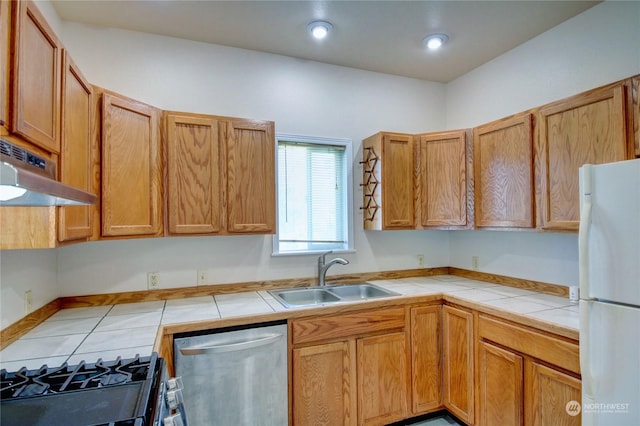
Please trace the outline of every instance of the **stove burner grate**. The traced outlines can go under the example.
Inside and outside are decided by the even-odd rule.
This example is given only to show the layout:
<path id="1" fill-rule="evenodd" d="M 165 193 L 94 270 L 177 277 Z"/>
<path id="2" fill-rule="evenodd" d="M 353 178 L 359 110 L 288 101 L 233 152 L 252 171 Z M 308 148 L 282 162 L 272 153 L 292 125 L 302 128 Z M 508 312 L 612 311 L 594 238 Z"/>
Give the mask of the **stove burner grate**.
<path id="1" fill-rule="evenodd" d="M 138 355 L 134 358 L 124 360 L 120 357 L 110 362 L 105 362 L 101 359 L 94 363 L 87 363 L 83 361 L 76 365 L 70 367 L 67 363 L 55 368 L 50 368 L 45 365 L 36 370 L 28 370 L 24 367 L 16 372 L 10 373 L 3 369 L 0 373 L 0 399 L 4 400 L 39 395 L 53 394 L 69 391 L 104 387 L 146 380 L 154 369 L 157 355 L 150 357 L 142 357 Z"/>

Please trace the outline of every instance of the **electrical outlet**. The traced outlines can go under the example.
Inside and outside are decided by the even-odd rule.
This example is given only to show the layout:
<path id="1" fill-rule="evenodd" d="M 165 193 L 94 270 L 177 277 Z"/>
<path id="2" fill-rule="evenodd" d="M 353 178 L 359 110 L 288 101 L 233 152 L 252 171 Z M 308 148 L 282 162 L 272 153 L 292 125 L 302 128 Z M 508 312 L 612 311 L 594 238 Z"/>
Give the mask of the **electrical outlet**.
<path id="1" fill-rule="evenodd" d="M 159 287 L 159 272 L 149 272 L 147 278 L 148 290 L 152 290 L 160 288 Z"/>
<path id="2" fill-rule="evenodd" d="M 28 290 L 26 291 L 25 292 L 24 299 L 25 313 L 27 314 L 31 313 L 33 307 L 32 304 L 32 290 Z"/>
<path id="3" fill-rule="evenodd" d="M 421 268 L 425 267 L 424 266 L 424 256 L 423 254 L 419 254 L 417 255 L 418 265 Z"/>
<path id="4" fill-rule="evenodd" d="M 197 285 L 199 286 L 208 284 L 208 270 L 204 269 L 202 269 L 197 271 Z"/>
<path id="5" fill-rule="evenodd" d="M 477 271 L 479 270 L 479 256 L 472 256 L 472 270 Z"/>

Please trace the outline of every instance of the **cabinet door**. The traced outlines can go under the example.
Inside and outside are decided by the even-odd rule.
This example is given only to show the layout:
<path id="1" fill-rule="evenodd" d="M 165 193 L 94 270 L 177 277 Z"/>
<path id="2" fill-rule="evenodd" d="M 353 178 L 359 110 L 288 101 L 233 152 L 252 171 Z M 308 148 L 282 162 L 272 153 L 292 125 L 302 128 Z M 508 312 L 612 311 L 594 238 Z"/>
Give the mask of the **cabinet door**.
<path id="1" fill-rule="evenodd" d="M 355 395 L 356 385 L 355 341 L 339 342 L 293 349 L 292 364 L 292 399 L 293 425 L 301 426 L 314 425 L 324 425 L 328 426 L 341 425 L 356 425 L 356 399 Z"/>
<path id="2" fill-rule="evenodd" d="M 91 141 L 92 89 L 66 51 L 63 56 L 62 97 L 62 112 L 61 154 L 59 164 L 59 176 L 61 181 L 77 188 L 92 192 L 92 145 Z M 64 241 L 82 239 L 92 235 L 92 206 L 70 206 L 60 208 L 58 222 L 58 241 Z"/>
<path id="3" fill-rule="evenodd" d="M 443 399 L 445 407 L 462 420 L 468 423 L 472 423 L 474 418 L 473 377 L 473 317 L 472 313 L 448 306 L 443 306 L 443 313 L 443 388 L 444 392 Z"/>
<path id="4" fill-rule="evenodd" d="M 7 0 L 1 0 L 0 3 L 0 135 L 8 133 L 8 124 L 9 80 L 8 65 L 10 60 L 9 53 L 10 34 L 11 28 L 11 8 L 12 2 Z"/>
<path id="5" fill-rule="evenodd" d="M 218 135 L 218 122 L 214 118 L 168 113 L 166 117 L 168 223 L 170 234 L 198 234 L 217 233 L 221 231 L 222 193 L 222 172 L 220 160 L 220 147 Z"/>
<path id="6" fill-rule="evenodd" d="M 16 44 L 16 50 L 13 67 L 14 88 L 13 105 L 14 109 L 12 131 L 24 137 L 32 143 L 50 152 L 56 153 L 60 152 L 60 104 L 61 82 L 61 44 L 33 2 L 27 0 L 16 3 L 19 8 Z"/>
<path id="7" fill-rule="evenodd" d="M 533 152 L 532 123 L 531 113 L 519 115 L 474 128 L 475 222 L 478 227 L 534 227 Z"/>
<path id="8" fill-rule="evenodd" d="M 358 417 L 360 425 L 384 425 L 407 417 L 407 389 L 408 379 L 406 341 L 405 333 L 394 333 L 384 335 L 357 339 L 358 389 Z"/>
<path id="9" fill-rule="evenodd" d="M 636 76 L 632 78 L 632 92 L 633 106 L 634 128 L 634 142 L 635 156 L 640 158 L 640 76 Z"/>
<path id="10" fill-rule="evenodd" d="M 456 226 L 467 225 L 467 210 L 466 131 L 461 131 L 419 135 L 418 158 L 418 185 L 420 196 L 420 215 L 421 225 L 425 227 L 442 226 Z"/>
<path id="11" fill-rule="evenodd" d="M 541 426 L 546 425 L 569 426 L 581 424 L 581 418 L 580 411 L 575 409 L 581 401 L 581 384 L 579 379 L 533 361 L 527 361 L 525 368 L 525 426 Z"/>
<path id="12" fill-rule="evenodd" d="M 436 306 L 418 307 L 411 309 L 411 352 L 412 374 L 412 411 L 414 415 L 434 410 L 441 406 L 441 389 L 442 383 L 441 376 L 441 305 Z"/>
<path id="13" fill-rule="evenodd" d="M 578 230 L 579 222 L 579 185 L 578 168 L 584 164 L 598 164 L 624 160 L 627 156 L 627 131 L 625 87 L 619 84 L 594 90 L 541 108 L 539 112 L 540 130 L 538 159 L 541 176 L 540 187 L 542 227 L 548 229 Z"/>
<path id="14" fill-rule="evenodd" d="M 275 233 L 275 150 L 274 127 L 273 122 L 242 120 L 232 120 L 227 123 L 226 145 L 227 191 L 227 228 L 229 233 Z"/>
<path id="15" fill-rule="evenodd" d="M 103 96 L 102 157 L 102 236 L 111 236 L 160 235 L 162 228 L 161 196 L 162 192 L 161 155 L 159 135 L 159 111 L 151 106 L 117 95 L 105 92 Z"/>
<path id="16" fill-rule="evenodd" d="M 382 222 L 383 229 L 411 229 L 415 227 L 414 210 L 414 163 L 413 138 L 408 135 L 385 134 L 382 139 L 382 157 L 381 162 L 382 174 L 381 178 L 382 200 Z"/>
<path id="17" fill-rule="evenodd" d="M 523 358 L 516 354 L 485 342 L 480 341 L 478 351 L 478 366 L 479 382 L 478 397 L 479 403 L 478 424 L 487 426 L 498 425 L 523 425 L 523 413 L 522 406 L 524 373 Z"/>

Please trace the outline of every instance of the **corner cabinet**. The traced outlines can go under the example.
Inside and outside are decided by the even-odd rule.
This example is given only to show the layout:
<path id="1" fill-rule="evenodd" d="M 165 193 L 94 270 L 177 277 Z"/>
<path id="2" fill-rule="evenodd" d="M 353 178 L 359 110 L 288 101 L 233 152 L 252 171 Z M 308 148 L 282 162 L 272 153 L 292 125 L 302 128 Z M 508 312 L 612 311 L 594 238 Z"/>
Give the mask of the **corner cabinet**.
<path id="1" fill-rule="evenodd" d="M 412 135 L 393 133 L 377 133 L 363 141 L 363 200 L 364 230 L 415 229 L 414 195 L 414 144 Z"/>
<path id="2" fill-rule="evenodd" d="M 453 414 L 468 424 L 473 424 L 474 420 L 474 318 L 473 312 L 446 305 L 443 308 L 443 404 Z"/>
<path id="3" fill-rule="evenodd" d="M 476 227 L 523 228 L 534 228 L 534 184 L 533 139 L 532 114 L 523 113 L 474 128 L 475 216 Z"/>
<path id="4" fill-rule="evenodd" d="M 464 228 L 469 223 L 468 216 L 472 209 L 471 190 L 471 164 L 472 152 L 467 131 L 463 130 L 423 134 L 415 136 L 416 148 L 415 166 L 416 174 L 416 190 L 418 197 L 416 218 L 419 222 L 419 227 L 425 228 L 456 229 Z"/>
<path id="5" fill-rule="evenodd" d="M 226 210 L 227 216 L 227 229 L 229 233 L 249 234 L 274 233 L 276 224 L 275 177 L 275 146 L 274 123 L 269 121 L 265 121 L 238 119 L 228 119 L 225 123 L 225 154 L 227 202 Z"/>
<path id="6" fill-rule="evenodd" d="M 160 111 L 153 107 L 117 94 L 105 91 L 103 95 L 102 148 L 102 237 L 162 236 L 162 159 L 159 133 L 160 127 Z"/>
<path id="7" fill-rule="evenodd" d="M 408 383 L 410 371 L 408 357 L 404 308 L 389 308 L 375 311 L 357 312 L 339 315 L 330 315 L 298 319 L 291 321 L 292 361 L 292 416 L 294 425 L 385 425 L 408 417 Z"/>
<path id="8" fill-rule="evenodd" d="M 585 164 L 599 164 L 624 160 L 632 157 L 628 151 L 628 137 L 630 133 L 627 110 L 627 86 L 623 83 L 616 83 L 611 85 L 596 89 L 541 107 L 537 113 L 539 124 L 539 135 L 536 156 L 538 162 L 537 168 L 540 172 L 540 189 L 539 198 L 541 225 L 542 229 L 557 230 L 577 230 L 579 225 L 579 183 L 578 168 Z"/>
<path id="9" fill-rule="evenodd" d="M 11 4 L 18 8 L 14 41 L 14 56 L 12 72 L 13 77 L 12 118 L 11 132 L 23 137 L 31 143 L 48 152 L 60 153 L 60 109 L 61 87 L 61 66 L 62 44 L 32 1 L 26 0 Z"/>
<path id="10" fill-rule="evenodd" d="M 412 406 L 412 415 L 417 415 L 435 411 L 442 408 L 442 332 L 441 325 L 442 309 L 441 304 L 427 306 L 418 306 L 410 308 L 411 360 L 412 371 L 411 384 Z"/>

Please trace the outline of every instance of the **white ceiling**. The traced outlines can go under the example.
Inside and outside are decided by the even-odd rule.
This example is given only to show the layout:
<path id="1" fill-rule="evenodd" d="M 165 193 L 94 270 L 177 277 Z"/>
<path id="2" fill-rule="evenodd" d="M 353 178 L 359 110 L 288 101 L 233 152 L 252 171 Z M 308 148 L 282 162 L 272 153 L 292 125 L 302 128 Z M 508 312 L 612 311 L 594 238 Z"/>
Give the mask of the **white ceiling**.
<path id="1" fill-rule="evenodd" d="M 448 82 L 595 5 L 599 1 L 399 1 L 249 1 L 131 0 L 127 1 L 101 0 L 52 0 L 53 5 L 62 20 L 71 21 L 151 33 L 289 56 L 367 70 L 440 82 Z M 329 20 L 334 27 L 329 37 L 321 42 L 311 39 L 305 28 L 315 19 Z M 427 34 L 445 32 L 451 38 L 441 51 L 434 53 L 423 50 L 422 40 Z"/>

